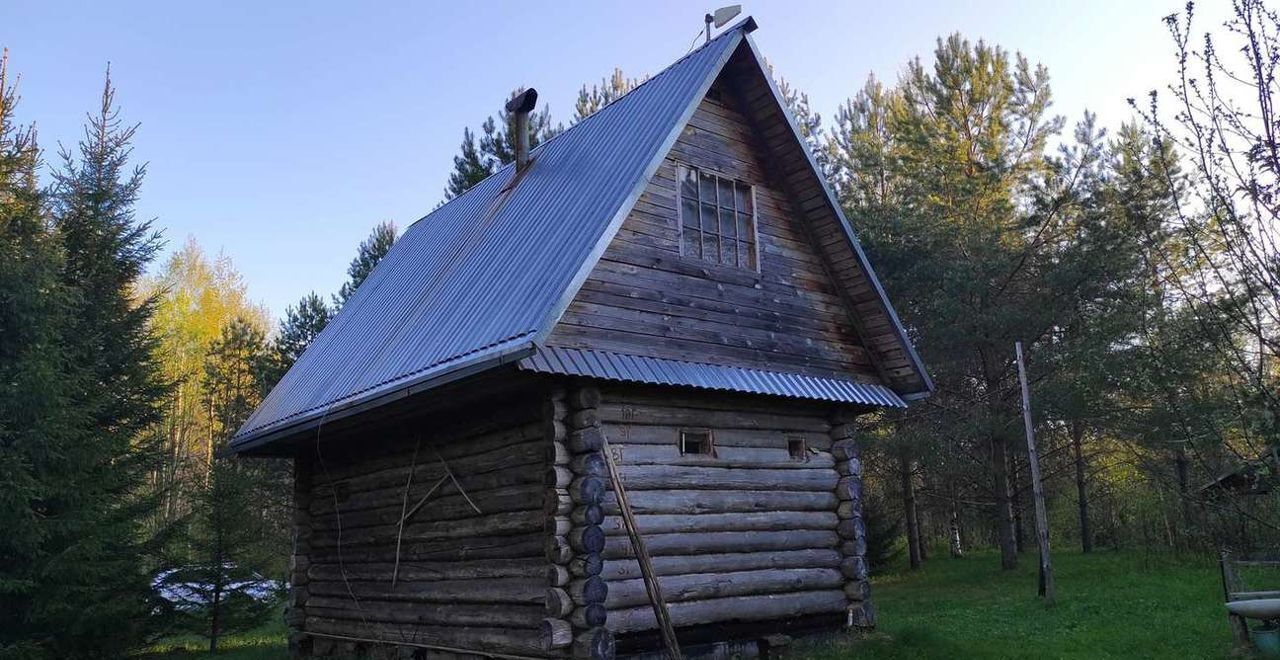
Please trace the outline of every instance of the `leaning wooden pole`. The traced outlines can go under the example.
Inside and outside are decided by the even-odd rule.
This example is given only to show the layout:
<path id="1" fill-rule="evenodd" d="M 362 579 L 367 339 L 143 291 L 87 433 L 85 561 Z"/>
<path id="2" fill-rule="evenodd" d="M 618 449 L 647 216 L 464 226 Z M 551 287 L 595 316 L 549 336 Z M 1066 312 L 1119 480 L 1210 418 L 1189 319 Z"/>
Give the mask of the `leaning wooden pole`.
<path id="1" fill-rule="evenodd" d="M 646 590 L 666 649 L 670 660 L 682 660 L 682 655 L 666 603 L 642 537 L 639 532 L 617 465 L 606 437 L 603 441 L 603 451 L 607 468 L 626 532 L 636 556 Z"/>
<path id="2" fill-rule="evenodd" d="M 1055 602 L 1055 587 L 1051 561 L 1047 517 L 1041 475 L 1030 404 L 1029 386 L 1024 362 L 1022 341 L 1018 341 L 1015 345 L 1016 356 L 1021 392 L 1022 409 L 1028 452 L 1035 512 L 1036 535 L 1039 554 L 1039 594 L 1049 606 Z"/>

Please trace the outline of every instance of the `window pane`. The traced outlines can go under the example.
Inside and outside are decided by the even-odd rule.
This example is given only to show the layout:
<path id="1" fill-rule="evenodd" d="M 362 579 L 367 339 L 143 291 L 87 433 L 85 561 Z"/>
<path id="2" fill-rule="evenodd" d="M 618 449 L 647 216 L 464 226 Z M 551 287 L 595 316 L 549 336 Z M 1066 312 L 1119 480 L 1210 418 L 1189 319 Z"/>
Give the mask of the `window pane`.
<path id="1" fill-rule="evenodd" d="M 697 172 L 689 168 L 683 167 L 679 167 L 680 191 L 682 198 L 689 199 L 696 201 L 698 197 L 698 176 Z"/>
<path id="2" fill-rule="evenodd" d="M 721 207 L 725 207 L 733 210 L 734 201 L 734 182 L 729 179 L 718 179 L 718 188 L 719 192 L 718 203 Z"/>
<path id="3" fill-rule="evenodd" d="M 749 213 L 753 212 L 752 201 L 751 186 L 739 182 L 736 185 L 736 207 L 739 212 Z"/>
<path id="4" fill-rule="evenodd" d="M 737 242 L 727 238 L 722 238 L 721 262 L 726 265 L 738 265 L 736 260 Z"/>
<path id="5" fill-rule="evenodd" d="M 696 228 L 690 227 L 685 227 L 682 233 L 683 252 L 685 256 L 699 258 L 702 256 L 700 234 Z"/>
<path id="6" fill-rule="evenodd" d="M 740 212 L 737 216 L 737 237 L 742 240 L 752 241 L 755 239 L 751 216 Z"/>
<path id="7" fill-rule="evenodd" d="M 716 184 L 714 176 L 704 173 L 700 173 L 700 189 L 701 201 L 715 204 L 716 200 Z"/>
<path id="8" fill-rule="evenodd" d="M 730 238 L 736 237 L 737 233 L 735 229 L 734 214 L 732 209 L 720 208 L 720 222 L 719 233 L 723 236 Z"/>
<path id="9" fill-rule="evenodd" d="M 686 198 L 682 198 L 681 203 L 681 219 L 684 227 L 691 227 L 696 229 L 699 224 L 698 205 L 696 199 Z"/>
<path id="10" fill-rule="evenodd" d="M 702 233 L 702 254 L 704 259 L 713 262 L 719 262 L 719 244 L 718 237 L 712 233 Z"/>
<path id="11" fill-rule="evenodd" d="M 738 265 L 744 268 L 754 268 L 754 244 L 743 241 L 738 243 Z"/>
<path id="12" fill-rule="evenodd" d="M 701 225 L 704 232 L 718 233 L 717 216 L 717 207 L 710 203 L 704 202 L 701 205 Z"/>

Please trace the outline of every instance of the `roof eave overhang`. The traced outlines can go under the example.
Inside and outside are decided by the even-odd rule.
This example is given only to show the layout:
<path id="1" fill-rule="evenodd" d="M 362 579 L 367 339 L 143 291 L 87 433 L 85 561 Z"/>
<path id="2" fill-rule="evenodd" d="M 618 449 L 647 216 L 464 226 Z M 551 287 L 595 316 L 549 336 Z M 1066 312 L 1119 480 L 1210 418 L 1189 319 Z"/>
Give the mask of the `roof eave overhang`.
<path id="1" fill-rule="evenodd" d="M 232 440 L 225 452 L 232 454 L 253 454 L 265 447 L 320 428 L 327 423 L 350 417 L 429 390 L 505 365 L 515 363 L 531 355 L 535 350 L 533 342 L 527 338 L 495 346 L 457 361 L 440 365 L 390 388 L 376 390 L 362 397 L 356 397 L 301 416 L 284 424 L 253 431 Z"/>

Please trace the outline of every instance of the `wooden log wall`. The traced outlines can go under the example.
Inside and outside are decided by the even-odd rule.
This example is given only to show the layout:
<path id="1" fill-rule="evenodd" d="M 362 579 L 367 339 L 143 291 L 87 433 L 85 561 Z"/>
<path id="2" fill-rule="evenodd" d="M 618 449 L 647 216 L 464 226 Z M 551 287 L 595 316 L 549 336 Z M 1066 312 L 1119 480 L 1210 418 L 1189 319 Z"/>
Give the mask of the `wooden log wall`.
<path id="1" fill-rule="evenodd" d="M 613 634 L 606 624 L 607 584 L 601 576 L 605 535 L 600 525 L 604 518 L 602 504 L 606 488 L 603 442 L 598 410 L 601 398 L 600 391 L 587 381 L 576 382 L 563 399 L 553 397 L 550 408 L 555 416 L 551 425 L 553 436 L 551 453 L 556 461 L 548 471 L 547 510 L 550 514 L 547 559 L 550 564 L 548 575 L 552 582 L 547 599 L 547 618 L 543 625 L 544 646 L 548 649 L 567 649 L 575 659 L 608 660 L 614 656 Z"/>
<path id="2" fill-rule="evenodd" d="M 295 548 L 290 625 L 306 634 L 309 650 L 298 643 L 299 653 L 312 657 L 343 656 L 356 646 L 375 641 L 408 649 L 429 647 L 457 652 L 544 657 L 543 627 L 549 578 L 544 555 L 547 537 L 542 509 L 545 473 L 556 467 L 547 452 L 549 426 L 544 411 L 544 388 L 482 407 L 405 421 L 396 429 L 368 429 L 364 436 L 336 438 L 303 461 L 295 491 L 299 532 Z"/>
<path id="3" fill-rule="evenodd" d="M 845 580 L 844 591 L 848 601 L 846 625 L 853 627 L 870 628 L 875 626 L 875 611 L 870 598 L 870 587 L 868 579 L 868 565 L 865 558 L 867 544 L 865 525 L 862 518 L 862 480 L 863 472 L 860 453 L 852 423 L 859 411 L 844 409 L 835 412 L 831 431 L 832 455 L 835 460 L 835 471 L 840 477 L 836 487 L 838 524 L 837 531 L 841 539 L 839 549 L 841 557 L 840 569 Z"/>
<path id="4" fill-rule="evenodd" d="M 844 614 L 849 608 L 859 574 L 847 560 L 861 555 L 845 540 L 866 539 L 845 529 L 854 517 L 841 515 L 842 496 L 859 477 L 839 473 L 850 468 L 850 461 L 833 452 L 833 433 L 848 431 L 848 426 L 832 424 L 831 406 L 761 397 L 612 384 L 604 388 L 597 416 L 620 468 L 673 620 L 678 628 L 740 622 L 782 620 L 798 616 Z M 603 498 L 604 565 L 600 576 L 607 585 L 608 628 L 621 635 L 646 633 L 657 629 L 635 558 L 611 491 Z M 711 431 L 714 455 L 681 455 L 678 437 L 682 429 Z M 788 440 L 804 442 L 804 457 L 792 457 Z"/>

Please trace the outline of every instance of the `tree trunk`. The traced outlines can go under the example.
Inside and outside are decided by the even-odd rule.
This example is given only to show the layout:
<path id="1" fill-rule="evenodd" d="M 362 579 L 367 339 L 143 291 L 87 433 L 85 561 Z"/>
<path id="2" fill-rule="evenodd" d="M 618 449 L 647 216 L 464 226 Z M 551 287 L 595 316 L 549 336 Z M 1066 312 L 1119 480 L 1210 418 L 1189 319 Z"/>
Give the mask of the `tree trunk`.
<path id="1" fill-rule="evenodd" d="M 914 484 L 914 476 L 912 472 L 912 465 L 905 449 L 900 458 L 900 473 L 908 547 L 910 569 L 915 570 L 921 567 L 922 561 Z"/>
<path id="2" fill-rule="evenodd" d="M 1025 549 L 1025 531 L 1022 514 L 1023 510 L 1019 477 L 1017 456 L 1011 445 L 1008 451 L 1008 464 L 1009 486 L 1011 497 L 1011 504 L 1014 520 L 1015 544 L 1016 551 L 1021 554 Z"/>
<path id="3" fill-rule="evenodd" d="M 959 558 L 963 557 L 963 549 L 960 526 L 960 512 L 954 485 L 951 489 L 950 516 L 950 554 L 952 558 Z"/>
<path id="4" fill-rule="evenodd" d="M 995 508 L 998 543 L 1001 553 L 1001 567 L 1005 570 L 1016 569 L 1018 560 L 1012 501 L 1006 460 L 1007 450 L 1007 440 L 999 433 L 993 433 L 991 437 L 991 450 L 990 455 L 993 483 L 993 489 L 996 502 Z"/>
<path id="5" fill-rule="evenodd" d="M 1073 422 L 1070 426 L 1074 455 L 1075 477 L 1077 490 L 1078 502 L 1081 546 L 1084 553 L 1090 553 L 1093 548 L 1092 532 L 1090 527 L 1088 495 L 1086 485 L 1087 466 L 1083 450 L 1083 442 L 1084 430 L 1081 424 Z"/>
<path id="6" fill-rule="evenodd" d="M 1175 465 L 1177 473 L 1179 508 L 1181 516 L 1179 528 L 1179 544 L 1183 547 L 1189 545 L 1189 537 L 1193 524 L 1193 512 L 1191 506 L 1188 463 L 1187 455 L 1184 448 L 1180 446 L 1176 449 L 1175 460 Z"/>

